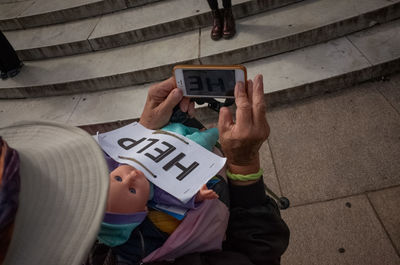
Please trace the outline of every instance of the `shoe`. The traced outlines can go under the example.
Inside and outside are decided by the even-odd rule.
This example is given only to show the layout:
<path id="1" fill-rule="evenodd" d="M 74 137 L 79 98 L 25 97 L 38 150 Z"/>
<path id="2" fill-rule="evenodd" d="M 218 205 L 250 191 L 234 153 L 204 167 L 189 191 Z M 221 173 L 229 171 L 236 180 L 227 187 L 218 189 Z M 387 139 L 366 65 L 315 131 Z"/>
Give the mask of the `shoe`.
<path id="1" fill-rule="evenodd" d="M 212 10 L 213 24 L 213 26 L 211 32 L 211 39 L 215 40 L 219 40 L 222 36 L 222 19 L 219 10 Z"/>
<path id="2" fill-rule="evenodd" d="M 232 38 L 235 34 L 236 33 L 235 26 L 235 22 L 231 8 L 225 8 L 224 11 L 224 20 L 223 33 L 223 37 L 224 39 L 228 39 Z"/>
<path id="3" fill-rule="evenodd" d="M 1 72 L 1 78 L 2 80 L 6 80 L 8 77 L 7 73 L 5 72 Z"/>
<path id="4" fill-rule="evenodd" d="M 20 64 L 18 67 L 7 72 L 8 77 L 12 78 L 13 77 L 14 77 L 19 73 L 21 68 L 22 68 L 24 64 L 21 61 Z"/>
<path id="5" fill-rule="evenodd" d="M 10 78 L 14 77 L 20 72 L 19 68 L 14 68 L 16 69 L 13 69 L 7 72 L 7 74 Z"/>

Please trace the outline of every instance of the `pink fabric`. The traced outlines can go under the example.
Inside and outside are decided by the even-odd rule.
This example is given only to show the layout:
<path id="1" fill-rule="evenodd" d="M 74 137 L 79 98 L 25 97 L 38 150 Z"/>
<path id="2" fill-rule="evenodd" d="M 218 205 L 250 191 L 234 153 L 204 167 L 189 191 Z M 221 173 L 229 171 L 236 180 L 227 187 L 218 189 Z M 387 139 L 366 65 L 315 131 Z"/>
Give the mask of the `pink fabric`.
<path id="1" fill-rule="evenodd" d="M 196 252 L 203 252 L 213 250 L 219 250 L 222 248 L 222 244 L 227 226 L 229 217 L 229 211 L 225 204 L 217 199 L 204 201 L 199 208 L 189 211 L 187 215 L 183 221 L 173 233 L 169 237 L 162 247 L 158 248 L 146 257 L 142 262 L 150 262 L 158 260 L 172 260 L 183 255 Z"/>
<path id="2" fill-rule="evenodd" d="M 198 208 L 189 210 L 186 216 L 178 227 L 169 237 L 162 247 L 158 248 L 143 259 L 143 262 L 150 262 L 160 260 L 171 260 L 189 253 L 202 252 L 222 249 L 222 241 L 224 240 L 229 218 L 229 210 L 226 205 L 217 199 L 212 200 L 207 200 L 201 203 Z M 226 165 L 219 171 L 218 175 L 222 176 L 226 180 Z M 213 152 L 221 157 L 223 156 L 220 150 L 214 147 Z"/>

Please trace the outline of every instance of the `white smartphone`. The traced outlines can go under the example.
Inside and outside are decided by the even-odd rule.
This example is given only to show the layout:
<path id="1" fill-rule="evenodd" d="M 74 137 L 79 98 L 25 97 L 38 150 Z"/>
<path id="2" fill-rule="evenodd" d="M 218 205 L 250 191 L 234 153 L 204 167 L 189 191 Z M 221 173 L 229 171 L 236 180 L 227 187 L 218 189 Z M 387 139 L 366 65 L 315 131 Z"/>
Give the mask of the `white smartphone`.
<path id="1" fill-rule="evenodd" d="M 246 84 L 247 76 L 247 72 L 245 67 L 241 65 L 178 65 L 173 68 L 173 73 L 175 77 L 177 87 L 183 91 L 184 96 L 191 97 L 200 97 L 223 98 L 234 98 L 234 89 L 237 82 L 241 81 Z"/>

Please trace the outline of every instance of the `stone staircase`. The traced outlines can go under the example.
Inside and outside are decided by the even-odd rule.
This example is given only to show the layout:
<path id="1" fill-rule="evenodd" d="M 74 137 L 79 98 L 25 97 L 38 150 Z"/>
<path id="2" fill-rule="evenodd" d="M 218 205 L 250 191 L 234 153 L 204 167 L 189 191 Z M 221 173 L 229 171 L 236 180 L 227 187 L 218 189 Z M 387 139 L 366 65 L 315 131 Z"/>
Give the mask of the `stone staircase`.
<path id="1" fill-rule="evenodd" d="M 264 75 L 265 95 L 269 105 L 275 105 L 347 87 L 368 80 L 386 75 L 400 70 L 400 0 L 257 0 L 232 0 L 237 24 L 237 35 L 231 40 L 211 41 L 210 36 L 210 11 L 206 1 L 184 0 L 150 0 L 100 1 L 0 0 L 0 27 L 25 62 L 25 66 L 17 77 L 0 82 L 0 126 L 17 120 L 35 117 L 79 125 L 110 122 L 139 117 L 150 83 L 169 77 L 175 64 L 245 64 L 250 78 L 259 73 Z M 36 106 L 37 112 L 25 108 L 30 105 Z"/>
<path id="2" fill-rule="evenodd" d="M 58 0 L 51 1 L 47 0 L 39 0 L 35 1 L 29 0 L 2 0 L 0 3 L 2 8 L 0 26 L 1 30 L 10 30 L 31 28 L 40 26 L 49 25 L 77 20 L 95 16 L 99 16 L 133 7 L 144 5 L 148 3 L 159 1 L 160 0 L 90 0 L 86 1 L 78 0 L 72 0 L 68 1 Z"/>
<path id="3" fill-rule="evenodd" d="M 247 67 L 249 79 L 260 73 L 264 76 L 265 98 L 269 107 L 267 115 L 272 134 L 260 149 L 261 165 L 264 170 L 264 181 L 276 194 L 290 198 L 291 208 L 281 212 L 291 231 L 289 248 L 282 257 L 282 264 L 333 264 L 398 265 L 400 258 L 399 206 L 400 202 L 400 154 L 400 74 L 384 77 L 400 70 L 400 0 L 233 0 L 238 32 L 234 39 L 214 42 L 210 38 L 210 13 L 205 0 L 0 0 L 0 27 L 24 60 L 25 66 L 16 78 L 0 81 L 0 128 L 21 120 L 46 120 L 79 126 L 94 135 L 98 131 L 108 131 L 137 120 L 143 109 L 148 88 L 154 83 L 171 75 L 172 68 L 176 63 L 217 64 L 240 63 Z M 210 109 L 198 107 L 196 115 L 205 125 L 217 122 L 217 114 Z M 358 85 L 352 88 L 328 95 L 323 94 Z M 372 79 L 378 79 L 386 82 L 364 82 Z M 300 99 L 321 95 L 310 99 Z"/>

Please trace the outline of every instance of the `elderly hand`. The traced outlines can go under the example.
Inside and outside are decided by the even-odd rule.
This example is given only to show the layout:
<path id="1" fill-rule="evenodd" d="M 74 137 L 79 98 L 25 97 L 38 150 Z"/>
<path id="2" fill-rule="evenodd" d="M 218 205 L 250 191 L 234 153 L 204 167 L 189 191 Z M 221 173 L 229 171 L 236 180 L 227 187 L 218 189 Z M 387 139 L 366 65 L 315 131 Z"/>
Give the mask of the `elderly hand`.
<path id="1" fill-rule="evenodd" d="M 176 88 L 176 84 L 175 79 L 172 77 L 162 82 L 157 84 L 150 87 L 144 109 L 139 122 L 140 124 L 149 129 L 158 129 L 162 127 L 167 124 L 172 114 L 174 107 L 180 102 L 180 107 L 183 112 L 188 112 L 190 116 L 193 116 L 194 108 L 194 103 L 190 102 L 190 98 L 183 97 L 182 91 Z"/>
<path id="2" fill-rule="evenodd" d="M 220 135 L 220 142 L 224 153 L 227 158 L 227 165 L 230 172 L 237 174 L 247 174 L 256 173 L 260 169 L 259 150 L 262 144 L 269 136 L 270 129 L 266 119 L 266 105 L 264 100 L 263 83 L 262 75 L 257 75 L 254 80 L 254 83 L 249 79 L 247 90 L 242 82 L 237 83 L 235 89 L 235 100 L 237 108 L 236 113 L 236 123 L 233 122 L 232 116 L 228 108 L 221 108 L 219 116 L 218 126 Z"/>

